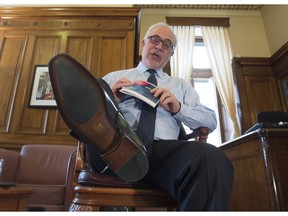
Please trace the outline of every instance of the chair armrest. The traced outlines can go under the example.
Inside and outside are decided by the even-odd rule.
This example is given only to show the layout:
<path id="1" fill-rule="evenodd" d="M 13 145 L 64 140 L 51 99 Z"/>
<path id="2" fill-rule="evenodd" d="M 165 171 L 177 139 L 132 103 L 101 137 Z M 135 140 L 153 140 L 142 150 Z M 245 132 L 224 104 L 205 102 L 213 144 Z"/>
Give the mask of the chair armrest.
<path id="1" fill-rule="evenodd" d="M 69 159 L 67 167 L 66 179 L 65 186 L 65 193 L 64 198 L 65 196 L 64 206 L 64 210 L 67 211 L 68 211 L 71 203 L 74 196 L 74 190 L 75 184 L 74 186 L 75 178 L 74 180 L 75 176 L 76 161 L 77 151 L 76 151 L 72 153 Z"/>
<path id="2" fill-rule="evenodd" d="M 192 133 L 188 134 L 185 133 L 185 128 L 184 130 L 183 124 L 181 129 L 180 127 L 180 132 L 179 139 L 184 140 L 195 139 L 195 141 L 197 141 L 205 143 L 207 142 L 207 140 L 209 133 L 209 129 L 206 127 L 201 127 L 194 129 Z"/>

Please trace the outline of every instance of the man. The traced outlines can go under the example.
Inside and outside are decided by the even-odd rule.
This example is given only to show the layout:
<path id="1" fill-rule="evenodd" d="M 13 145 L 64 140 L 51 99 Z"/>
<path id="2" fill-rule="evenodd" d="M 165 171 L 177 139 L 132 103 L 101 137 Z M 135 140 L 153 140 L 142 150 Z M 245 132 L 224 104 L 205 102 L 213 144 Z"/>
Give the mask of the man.
<path id="1" fill-rule="evenodd" d="M 233 172 L 230 163 L 222 153 L 216 148 L 207 144 L 203 144 L 192 142 L 178 141 L 179 127 L 179 122 L 183 122 L 188 126 L 193 129 L 203 126 L 209 128 L 212 132 L 216 127 L 216 119 L 215 112 L 201 105 L 197 94 L 190 84 L 180 79 L 170 77 L 162 70 L 168 62 L 173 54 L 176 44 L 176 37 L 173 33 L 172 29 L 164 23 L 159 23 L 150 27 L 146 34 L 142 43 L 142 59 L 137 68 L 133 69 L 114 72 L 107 75 L 103 78 L 111 87 L 117 102 L 118 102 L 122 112 L 131 126 L 136 128 L 141 111 L 141 101 L 134 99 L 120 101 L 125 96 L 118 91 L 123 87 L 131 85 L 134 81 L 141 80 L 147 80 L 149 73 L 147 69 L 153 69 L 157 71 L 156 78 L 158 82 L 158 88 L 151 90 L 155 97 L 160 96 L 160 102 L 157 108 L 154 142 L 152 153 L 149 159 L 150 167 L 145 179 L 168 191 L 175 197 L 179 199 L 179 210 L 223 210 L 228 208 L 228 199 L 232 183 Z"/>
<path id="2" fill-rule="evenodd" d="M 141 124 L 139 124 L 144 105 L 144 103 L 138 99 L 134 98 L 127 98 L 120 90 L 122 87 L 129 86 L 135 81 L 146 80 L 150 75 L 155 73 L 157 88 L 151 90 L 155 97 L 159 97 L 160 101 L 156 109 L 156 119 L 151 153 L 146 152 L 149 163 L 149 169 L 143 180 L 147 181 L 155 185 L 168 191 L 172 196 L 178 200 L 180 211 L 199 210 L 228 210 L 228 205 L 229 195 L 231 190 L 233 178 L 233 169 L 231 163 L 223 153 L 213 145 L 190 141 L 178 140 L 181 121 L 192 129 L 200 127 L 208 127 L 211 132 L 216 128 L 216 120 L 214 111 L 202 105 L 199 101 L 199 96 L 190 84 L 181 79 L 171 77 L 163 72 L 163 67 L 167 64 L 174 52 L 176 45 L 176 38 L 171 27 L 164 23 L 157 23 L 149 28 L 142 42 L 142 60 L 136 68 L 109 73 L 103 78 L 110 86 L 118 106 L 132 130 L 136 131 Z M 91 165 L 95 171 L 101 172 L 110 175 L 115 173 L 113 169 L 111 170 L 108 163 L 103 161 L 95 145 L 86 142 L 86 148 L 89 155 Z M 155 124 L 151 122 L 151 128 Z M 155 72 L 150 72 L 152 68 Z"/>

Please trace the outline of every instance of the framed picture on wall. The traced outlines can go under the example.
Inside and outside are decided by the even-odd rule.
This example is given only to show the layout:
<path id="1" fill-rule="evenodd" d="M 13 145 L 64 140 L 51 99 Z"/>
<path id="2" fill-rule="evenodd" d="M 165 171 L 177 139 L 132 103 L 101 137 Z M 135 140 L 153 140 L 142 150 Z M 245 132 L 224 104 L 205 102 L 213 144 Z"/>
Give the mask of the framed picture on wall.
<path id="1" fill-rule="evenodd" d="M 34 108 L 56 108 L 57 106 L 54 96 L 52 87 L 49 74 L 48 66 L 46 65 L 36 65 L 34 71 L 34 76 L 31 91 L 29 105 L 29 107 Z"/>

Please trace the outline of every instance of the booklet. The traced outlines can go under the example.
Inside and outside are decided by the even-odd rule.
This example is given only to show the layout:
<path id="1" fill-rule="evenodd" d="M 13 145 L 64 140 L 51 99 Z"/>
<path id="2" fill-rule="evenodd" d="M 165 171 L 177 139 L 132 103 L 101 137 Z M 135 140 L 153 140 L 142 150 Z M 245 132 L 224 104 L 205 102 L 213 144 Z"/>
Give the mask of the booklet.
<path id="1" fill-rule="evenodd" d="M 132 86 L 124 87 L 123 86 L 121 90 L 120 88 L 120 92 L 121 92 L 128 95 L 133 96 L 145 102 L 154 108 L 159 102 L 159 97 L 154 97 L 154 96 L 151 92 L 150 94 L 150 90 L 156 87 L 158 87 L 151 83 L 144 81 L 135 81 Z"/>

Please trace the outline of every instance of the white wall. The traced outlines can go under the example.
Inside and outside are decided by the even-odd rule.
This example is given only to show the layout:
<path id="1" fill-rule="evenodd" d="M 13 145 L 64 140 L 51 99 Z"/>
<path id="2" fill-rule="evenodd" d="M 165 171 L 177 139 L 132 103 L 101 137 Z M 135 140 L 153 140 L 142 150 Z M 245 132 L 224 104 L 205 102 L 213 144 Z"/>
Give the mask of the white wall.
<path id="1" fill-rule="evenodd" d="M 176 16 L 199 17 L 226 17 L 230 18 L 230 26 L 229 31 L 233 55 L 233 56 L 252 57 L 269 57 L 271 56 L 264 26 L 260 11 L 244 11 L 222 10 L 206 10 L 184 9 L 142 9 L 141 22 L 141 26 L 140 43 L 142 39 L 149 26 L 157 22 L 165 22 L 165 16 Z"/>
<path id="2" fill-rule="evenodd" d="M 272 54 L 273 54 L 286 43 L 287 43 L 288 39 L 288 5 L 266 5 L 262 6 L 261 11 L 263 21 L 265 28 L 268 41 L 271 53 Z"/>

